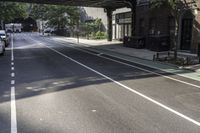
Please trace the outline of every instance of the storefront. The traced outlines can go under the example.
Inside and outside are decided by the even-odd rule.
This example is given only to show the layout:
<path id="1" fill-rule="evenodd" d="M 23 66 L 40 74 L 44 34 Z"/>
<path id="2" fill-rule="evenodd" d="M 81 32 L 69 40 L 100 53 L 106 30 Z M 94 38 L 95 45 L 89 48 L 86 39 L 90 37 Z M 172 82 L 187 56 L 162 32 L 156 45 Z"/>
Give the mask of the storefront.
<path id="1" fill-rule="evenodd" d="M 120 40 L 124 38 L 124 36 L 131 36 L 131 12 L 125 12 L 127 13 L 122 13 L 114 14 L 113 17 L 113 39 L 115 39 Z"/>

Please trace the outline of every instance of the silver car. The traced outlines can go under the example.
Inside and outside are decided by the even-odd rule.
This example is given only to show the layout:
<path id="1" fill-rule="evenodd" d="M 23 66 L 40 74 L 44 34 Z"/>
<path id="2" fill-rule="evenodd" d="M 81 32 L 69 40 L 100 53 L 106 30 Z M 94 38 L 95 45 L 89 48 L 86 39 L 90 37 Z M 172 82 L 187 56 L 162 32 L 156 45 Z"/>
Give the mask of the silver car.
<path id="1" fill-rule="evenodd" d="M 0 55 L 4 55 L 5 51 L 5 43 L 1 38 L 0 40 Z"/>
<path id="2" fill-rule="evenodd" d="M 6 48 L 8 46 L 10 42 L 10 38 L 5 31 L 6 30 L 0 30 L 0 36 L 1 38 L 5 43 Z"/>

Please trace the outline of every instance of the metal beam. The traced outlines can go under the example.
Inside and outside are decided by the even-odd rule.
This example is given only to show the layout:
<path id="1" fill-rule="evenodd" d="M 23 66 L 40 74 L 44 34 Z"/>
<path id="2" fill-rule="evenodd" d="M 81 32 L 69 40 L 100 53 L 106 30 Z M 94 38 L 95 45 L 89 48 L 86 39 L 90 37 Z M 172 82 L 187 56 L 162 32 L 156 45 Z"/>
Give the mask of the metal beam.
<path id="1" fill-rule="evenodd" d="M 111 7 L 116 9 L 119 8 L 128 6 L 127 3 L 124 2 L 124 0 L 0 0 L 0 1 L 4 1 L 19 2 L 31 3 L 44 4 L 51 4 L 60 5 L 58 4 L 62 5 L 75 6 L 94 7 L 98 7 L 107 8 Z M 136 0 L 132 0 L 134 1 Z"/>

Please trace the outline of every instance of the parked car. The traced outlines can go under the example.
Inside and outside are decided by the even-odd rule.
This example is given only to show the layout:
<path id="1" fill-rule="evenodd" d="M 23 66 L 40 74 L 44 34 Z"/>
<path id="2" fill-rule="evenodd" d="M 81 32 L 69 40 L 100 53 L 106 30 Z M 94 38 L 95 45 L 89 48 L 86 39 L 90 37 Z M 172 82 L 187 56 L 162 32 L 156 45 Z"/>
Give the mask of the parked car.
<path id="1" fill-rule="evenodd" d="M 10 43 L 10 38 L 8 34 L 7 36 L 7 32 L 6 34 L 5 30 L 0 30 L 0 35 L 1 39 L 5 42 L 5 46 L 8 46 Z"/>
<path id="2" fill-rule="evenodd" d="M 4 55 L 5 51 L 5 43 L 1 38 L 0 40 L 0 55 Z"/>

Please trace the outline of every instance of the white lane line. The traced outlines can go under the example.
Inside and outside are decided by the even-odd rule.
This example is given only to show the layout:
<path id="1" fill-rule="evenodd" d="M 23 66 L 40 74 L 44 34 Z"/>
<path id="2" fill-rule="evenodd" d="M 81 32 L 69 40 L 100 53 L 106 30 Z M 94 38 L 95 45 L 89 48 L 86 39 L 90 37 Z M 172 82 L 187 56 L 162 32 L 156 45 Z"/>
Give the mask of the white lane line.
<path id="1" fill-rule="evenodd" d="M 11 85 L 14 85 L 15 84 L 15 80 L 11 80 Z"/>
<path id="2" fill-rule="evenodd" d="M 16 108 L 15 93 L 15 87 L 11 87 L 11 133 L 17 133 L 17 125 L 16 112 Z"/>
<path id="3" fill-rule="evenodd" d="M 16 107 L 15 92 L 15 86 L 14 88 L 15 83 L 14 76 L 15 78 L 15 73 L 13 72 L 12 71 L 11 76 L 13 79 L 11 81 L 11 86 L 12 84 L 11 91 L 11 133 L 17 133 L 17 124 L 16 111 Z M 14 51 L 13 46 L 14 46 L 13 41 L 13 35 L 12 33 L 12 37 L 11 44 L 12 42 L 11 55 L 11 70 L 14 71 L 14 53 L 13 49 Z"/>
<path id="4" fill-rule="evenodd" d="M 12 47 L 11 45 L 11 61 L 14 61 L 14 57 L 13 46 L 13 35 L 12 33 L 11 43 Z"/>
<path id="5" fill-rule="evenodd" d="M 15 73 L 13 73 L 15 72 L 11 73 L 11 77 L 15 77 Z"/>
<path id="6" fill-rule="evenodd" d="M 145 64 L 135 61 L 131 61 L 127 59 L 122 58 L 112 55 L 111 56 L 124 60 L 135 63 L 141 65 L 151 68 L 163 71 L 168 73 L 175 74 L 172 72 L 170 72 L 166 70 L 158 68 L 159 67 L 156 67 Z M 190 79 L 197 81 L 200 81 L 198 79 L 191 77 L 186 76 L 188 75 L 176 74 L 177 75 L 181 77 L 187 78 Z M 64 43 L 66 42 L 74 44 L 76 43 L 61 40 L 61 41 L 56 40 L 57 42 Z M 56 41 L 54 40 L 49 38 L 47 38 L 45 39 Z M 65 46 L 66 47 L 68 46 L 61 44 L 59 44 Z M 86 45 L 86 46 L 84 45 L 85 47 L 89 47 Z M 74 45 L 68 44 L 72 46 Z"/>
<path id="7" fill-rule="evenodd" d="M 200 126 L 200 122 L 197 121 L 177 111 L 157 101 L 137 91 L 117 81 L 116 81 L 113 79 L 93 69 L 77 61 L 70 57 L 69 57 L 66 55 L 48 46 L 44 45 L 46 47 L 57 53 L 66 58 L 76 63 L 97 74 L 113 82 L 126 89 L 138 95 L 151 102 L 167 110 L 188 121 L 193 123 L 194 124 L 198 126 Z"/>
<path id="8" fill-rule="evenodd" d="M 119 61 L 105 57 L 102 56 L 98 54 L 99 55 L 95 54 L 94 54 L 90 52 L 84 50 L 76 47 L 69 47 L 83 52 L 90 54 L 103 58 L 114 62 L 122 64 L 127 66 L 141 70 L 146 72 L 151 73 L 156 75 L 161 76 L 168 79 L 182 83 L 187 85 L 195 87 L 200 89 L 200 86 L 198 85 L 197 85 L 184 81 L 174 78 L 173 78 L 169 76 L 164 75 L 156 72 L 145 69 L 132 65 L 130 65 L 130 64 Z M 65 46 L 66 48 L 67 46 L 63 44 L 59 44 Z M 71 46 L 73 46 L 72 44 Z"/>

